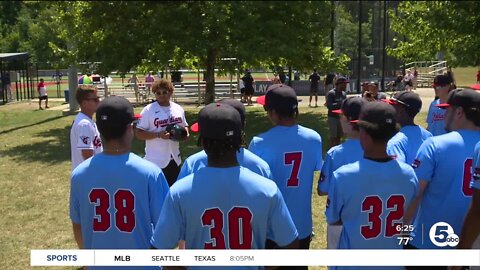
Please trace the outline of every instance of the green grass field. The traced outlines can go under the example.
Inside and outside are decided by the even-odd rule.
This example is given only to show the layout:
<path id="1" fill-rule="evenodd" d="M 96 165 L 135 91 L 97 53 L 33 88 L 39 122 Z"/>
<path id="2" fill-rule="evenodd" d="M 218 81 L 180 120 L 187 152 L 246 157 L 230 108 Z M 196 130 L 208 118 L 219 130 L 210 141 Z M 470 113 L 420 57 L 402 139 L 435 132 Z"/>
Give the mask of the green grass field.
<path id="1" fill-rule="evenodd" d="M 37 103 L 23 102 L 0 107 L 0 194 L 0 209 L 2 216 L 0 223 L 2 230 L 0 237 L 0 259 L 3 269 L 30 269 L 30 249 L 75 249 L 76 245 L 73 237 L 68 213 L 69 197 L 70 154 L 69 131 L 75 116 L 62 116 L 62 112 L 53 110 L 37 111 Z M 299 123 L 320 133 L 323 140 L 323 152 L 325 154 L 327 137 L 326 112 L 325 108 L 314 108 L 300 107 Z M 326 248 L 326 226 L 324 214 L 325 198 L 319 197 L 313 191 L 313 214 L 315 237 L 311 245 L 312 249 Z M 271 125 L 267 119 L 264 111 L 259 107 L 247 107 L 247 144 L 253 136 L 269 129 Z M 197 136 L 193 135 L 189 141 L 181 145 L 181 152 L 184 158 L 200 150 L 196 145 Z M 186 116 L 189 123 L 194 123 L 197 119 L 198 108 L 186 107 Z M 133 152 L 143 156 L 144 141 L 133 140 Z M 426 114 L 422 112 L 417 118 L 417 123 L 424 125 Z M 53 102 L 51 106 L 60 105 L 61 102 Z M 310 267 L 310 269 L 324 269 L 320 267 Z M 63 269 L 76 269 L 66 267 Z"/>

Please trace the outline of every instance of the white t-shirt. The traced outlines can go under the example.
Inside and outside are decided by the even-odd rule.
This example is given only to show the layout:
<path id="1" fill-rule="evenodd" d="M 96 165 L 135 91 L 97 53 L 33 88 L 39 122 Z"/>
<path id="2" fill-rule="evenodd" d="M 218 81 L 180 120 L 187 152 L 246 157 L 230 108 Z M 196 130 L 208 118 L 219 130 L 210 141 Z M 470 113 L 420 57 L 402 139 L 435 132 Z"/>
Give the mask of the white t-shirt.
<path id="1" fill-rule="evenodd" d="M 40 97 L 47 96 L 46 87 L 44 86 L 40 87 L 39 88 L 39 95 Z"/>
<path id="2" fill-rule="evenodd" d="M 94 154 L 102 153 L 103 149 L 100 134 L 94 121 L 84 113 L 80 112 L 76 117 L 73 123 L 70 134 L 71 155 L 72 163 L 72 171 L 82 162 L 84 161 L 81 151 L 88 149 L 94 150 Z"/>
<path id="3" fill-rule="evenodd" d="M 184 127 L 188 126 L 183 108 L 179 105 L 171 101 L 168 107 L 161 106 L 156 102 L 151 103 L 144 108 L 141 113 L 142 116 L 137 126 L 140 129 L 149 132 L 154 132 L 158 133 L 164 131 L 169 124 L 178 124 Z M 179 147 L 179 142 L 167 139 L 156 138 L 154 139 L 146 140 L 145 155 L 145 159 L 151 161 L 161 168 L 165 168 L 172 158 L 179 166 L 181 163 L 181 159 Z"/>

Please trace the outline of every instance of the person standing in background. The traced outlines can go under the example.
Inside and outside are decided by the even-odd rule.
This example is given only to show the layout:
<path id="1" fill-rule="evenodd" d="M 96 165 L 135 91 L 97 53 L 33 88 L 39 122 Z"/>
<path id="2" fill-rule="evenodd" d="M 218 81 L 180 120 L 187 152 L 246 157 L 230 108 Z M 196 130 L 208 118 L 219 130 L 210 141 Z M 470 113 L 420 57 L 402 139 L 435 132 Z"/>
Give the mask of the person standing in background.
<path id="1" fill-rule="evenodd" d="M 318 74 L 316 69 L 314 69 L 312 74 L 311 74 L 309 78 L 310 84 L 310 92 L 309 103 L 309 107 L 311 107 L 311 105 L 313 94 L 315 97 L 315 107 L 318 107 L 318 89 L 320 78 L 319 74 Z"/>
<path id="2" fill-rule="evenodd" d="M 254 87 L 253 85 L 255 81 L 251 74 L 252 73 L 248 70 L 247 70 L 245 75 L 242 78 L 245 88 L 245 98 L 247 102 L 247 106 L 252 106 L 252 99 L 254 92 Z"/>
<path id="3" fill-rule="evenodd" d="M 37 90 L 39 94 L 39 110 L 43 110 L 43 108 L 41 106 L 41 101 L 44 100 L 45 100 L 45 107 L 46 109 L 49 108 L 48 103 L 48 97 L 46 88 L 43 77 L 38 84 L 37 86 Z"/>
<path id="4" fill-rule="evenodd" d="M 336 145 L 340 144 L 340 141 L 343 134 L 338 114 L 333 113 L 333 110 L 341 109 L 342 102 L 347 98 L 345 90 L 348 82 L 345 77 L 339 77 L 335 83 L 336 87 L 328 92 L 326 96 L 326 105 L 328 109 L 328 119 L 327 119 L 329 130 L 329 146 L 330 148 Z"/>

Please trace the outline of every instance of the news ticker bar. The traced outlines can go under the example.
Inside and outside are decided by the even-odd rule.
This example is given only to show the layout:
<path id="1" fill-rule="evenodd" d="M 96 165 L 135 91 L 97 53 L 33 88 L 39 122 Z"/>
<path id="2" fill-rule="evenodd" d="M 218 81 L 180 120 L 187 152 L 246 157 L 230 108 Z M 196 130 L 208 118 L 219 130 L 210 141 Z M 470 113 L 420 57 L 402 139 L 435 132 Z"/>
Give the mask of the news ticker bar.
<path id="1" fill-rule="evenodd" d="M 480 266 L 480 250 L 351 250 L 105 250 L 31 250 L 31 266 L 161 266 L 282 266 L 317 265 L 324 266 L 328 265 L 357 266 L 402 266 L 407 265 L 430 266 Z"/>

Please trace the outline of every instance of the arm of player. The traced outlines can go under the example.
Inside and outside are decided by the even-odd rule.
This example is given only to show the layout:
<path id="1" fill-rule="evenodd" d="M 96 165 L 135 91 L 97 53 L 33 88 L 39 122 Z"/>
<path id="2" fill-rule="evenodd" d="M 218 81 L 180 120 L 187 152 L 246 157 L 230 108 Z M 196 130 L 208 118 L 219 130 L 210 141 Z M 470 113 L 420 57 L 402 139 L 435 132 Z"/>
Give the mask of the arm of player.
<path id="1" fill-rule="evenodd" d="M 459 249 L 470 249 L 480 233 L 480 190 L 475 188 L 473 190 L 473 195 L 471 205 L 464 221 L 461 234 L 459 243 L 457 247 Z"/>
<path id="2" fill-rule="evenodd" d="M 325 211 L 326 219 L 327 223 L 331 225 L 342 225 L 343 223 L 341 219 L 341 215 L 343 208 L 343 200 L 342 191 L 338 183 L 335 171 L 332 175 L 332 177 L 330 185 L 329 194 L 326 200 L 326 207 Z"/>
<path id="3" fill-rule="evenodd" d="M 140 140 L 149 140 L 159 138 L 166 139 L 170 139 L 170 133 L 166 132 L 168 131 L 156 132 L 151 132 L 143 130 L 144 129 L 137 128 L 135 134 L 136 138 Z"/>
<path id="4" fill-rule="evenodd" d="M 84 160 L 85 160 L 93 156 L 94 154 L 94 150 L 92 149 L 82 149 L 81 152 L 81 154 Z"/>
<path id="5" fill-rule="evenodd" d="M 417 212 L 418 207 L 423 198 L 423 196 L 424 192 L 428 185 L 428 181 L 422 180 L 420 180 L 417 194 L 409 205 L 408 205 L 406 209 L 407 209 L 404 216 L 404 224 L 410 225 L 412 220 L 416 214 Z"/>
<path id="6" fill-rule="evenodd" d="M 81 229 L 81 225 L 72 222 L 72 225 L 74 237 L 76 242 L 79 249 L 84 249 L 83 240 Z"/>
<path id="7" fill-rule="evenodd" d="M 185 234 L 185 225 L 182 220 L 180 207 L 179 203 L 179 199 L 175 200 L 174 197 L 178 195 L 172 194 L 170 190 L 166 197 L 161 210 L 160 215 L 155 227 L 154 232 L 150 241 L 152 247 L 158 249 L 171 249 L 175 248 L 180 240 L 184 240 Z"/>

